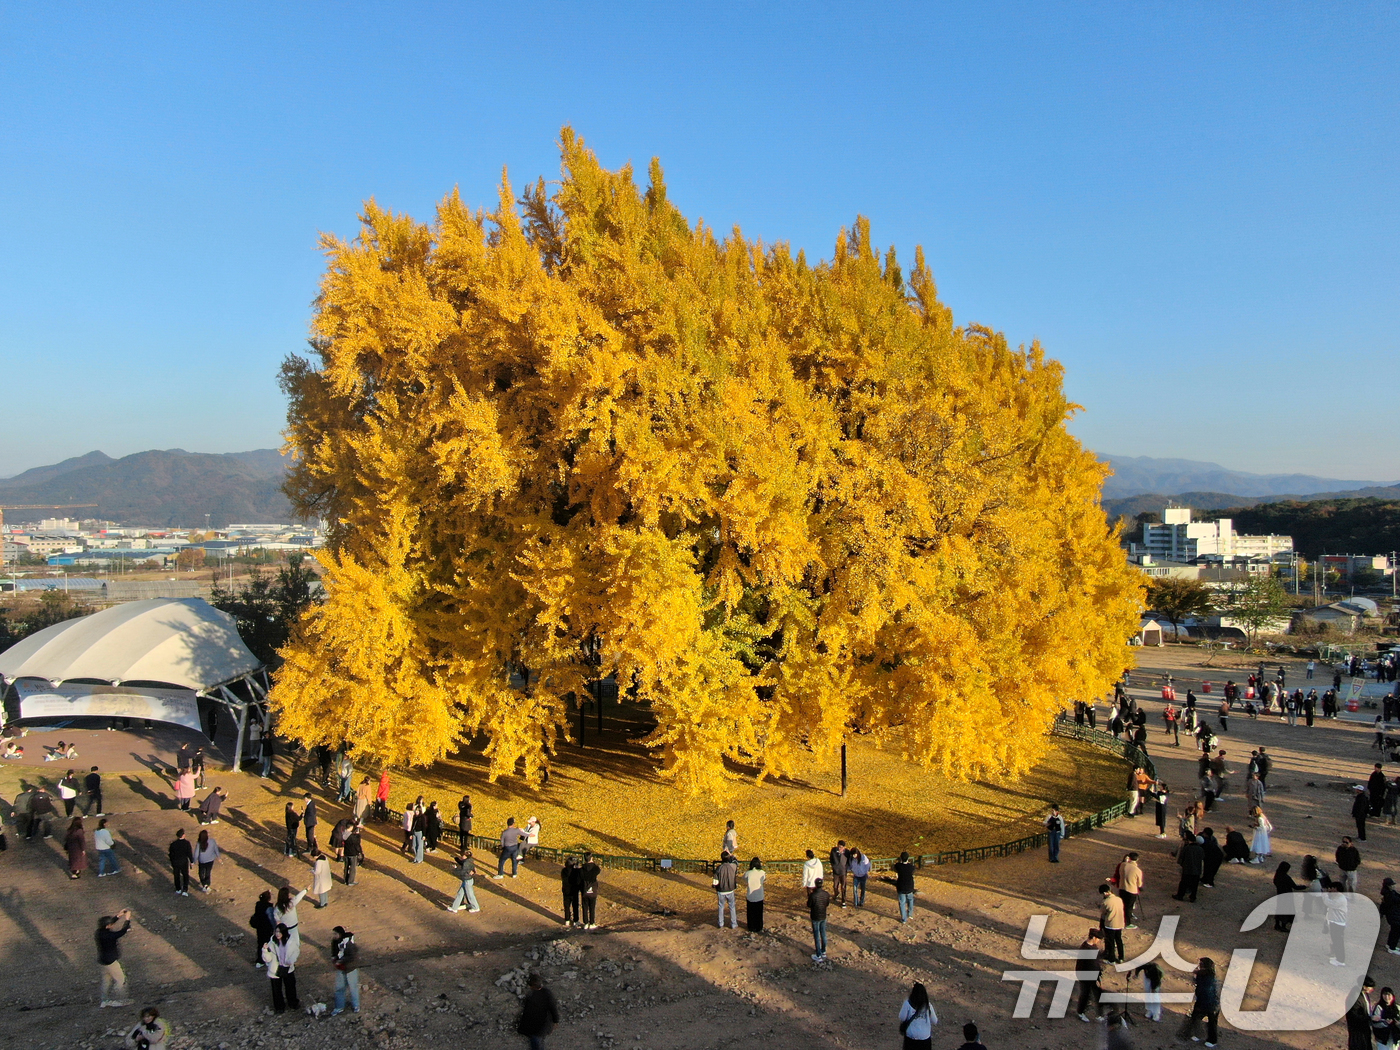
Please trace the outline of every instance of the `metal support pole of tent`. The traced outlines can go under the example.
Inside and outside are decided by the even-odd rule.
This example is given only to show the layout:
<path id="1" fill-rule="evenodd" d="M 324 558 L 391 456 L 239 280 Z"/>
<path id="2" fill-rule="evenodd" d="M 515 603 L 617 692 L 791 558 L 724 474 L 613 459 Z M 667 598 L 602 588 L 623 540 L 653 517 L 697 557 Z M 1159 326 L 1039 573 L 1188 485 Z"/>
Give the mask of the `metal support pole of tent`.
<path id="1" fill-rule="evenodd" d="M 246 730 L 248 705 L 246 702 L 240 701 L 223 686 L 219 686 L 219 690 L 231 707 L 237 704 L 237 736 L 231 772 L 241 772 L 242 754 Z"/>

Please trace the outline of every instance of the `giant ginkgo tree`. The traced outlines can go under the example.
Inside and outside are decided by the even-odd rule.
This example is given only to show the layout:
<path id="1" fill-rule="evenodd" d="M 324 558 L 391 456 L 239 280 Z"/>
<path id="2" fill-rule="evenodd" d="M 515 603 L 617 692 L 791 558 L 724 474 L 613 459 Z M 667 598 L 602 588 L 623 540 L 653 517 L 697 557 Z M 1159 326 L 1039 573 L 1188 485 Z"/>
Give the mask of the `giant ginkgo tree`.
<path id="1" fill-rule="evenodd" d="M 328 263 L 314 317 L 314 355 L 285 362 L 290 446 L 298 460 L 287 490 L 300 510 L 331 522 L 325 602 L 308 611 L 288 646 L 272 695 L 283 731 L 309 744 L 348 741 L 360 752 L 393 763 L 427 764 L 474 737 L 485 740 L 493 773 L 537 778 L 571 728 L 570 707 L 598 680 L 615 674 L 624 699 L 650 708 L 658 766 L 689 792 L 719 787 L 733 762 L 781 773 L 803 752 L 827 752 L 859 732 L 955 776 L 1024 772 L 1044 752 L 1047 724 L 1069 699 L 1100 692 L 1122 673 L 1142 591 L 1097 503 L 1105 469 L 1068 434 L 1060 365 L 981 326 L 956 327 L 920 252 L 906 277 L 892 249 L 881 257 L 863 220 L 839 235 L 829 263 L 691 223 L 669 202 L 658 163 L 642 189 L 629 168 L 608 172 L 568 128 L 562 135 L 562 178 L 552 194 L 542 179 L 517 199 L 504 179 L 495 211 L 472 211 L 452 192 L 428 226 L 367 204 L 356 240 L 324 239 Z"/>

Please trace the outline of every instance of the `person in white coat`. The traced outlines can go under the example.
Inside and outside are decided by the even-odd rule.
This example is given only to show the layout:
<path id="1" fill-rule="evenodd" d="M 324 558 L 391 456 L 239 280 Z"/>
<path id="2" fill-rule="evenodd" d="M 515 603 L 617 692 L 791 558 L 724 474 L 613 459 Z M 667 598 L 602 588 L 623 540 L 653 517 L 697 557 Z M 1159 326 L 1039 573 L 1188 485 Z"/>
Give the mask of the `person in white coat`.
<path id="1" fill-rule="evenodd" d="M 295 938 L 284 924 L 279 924 L 268 942 L 264 945 L 262 956 L 270 982 L 274 1011 L 279 1014 L 283 1013 L 288 1005 L 294 1010 L 301 1008 L 296 988 L 295 967 L 300 951 L 299 939 Z"/>
<path id="2" fill-rule="evenodd" d="M 273 920 L 275 924 L 286 926 L 290 937 L 297 942 L 298 948 L 300 943 L 299 924 L 297 909 L 297 905 L 307 896 L 308 890 L 303 890 L 293 894 L 289 886 L 284 886 L 278 890 L 277 901 L 273 911 Z"/>
<path id="3" fill-rule="evenodd" d="M 816 858 L 813 850 L 808 849 L 802 871 L 802 885 L 804 889 L 809 890 L 815 887 L 816 883 L 824 878 L 824 871 L 820 860 Z"/>
<path id="4" fill-rule="evenodd" d="M 329 895 L 333 881 L 329 860 L 324 853 L 317 852 L 312 859 L 312 883 L 309 889 L 310 894 L 317 899 L 316 908 L 325 908 L 329 902 Z"/>

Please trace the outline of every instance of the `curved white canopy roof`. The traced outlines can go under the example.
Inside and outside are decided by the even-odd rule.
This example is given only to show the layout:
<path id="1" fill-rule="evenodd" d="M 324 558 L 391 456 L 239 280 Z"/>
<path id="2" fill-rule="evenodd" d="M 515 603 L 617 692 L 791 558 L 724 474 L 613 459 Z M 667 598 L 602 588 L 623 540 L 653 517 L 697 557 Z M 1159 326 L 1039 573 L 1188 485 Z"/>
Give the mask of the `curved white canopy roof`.
<path id="1" fill-rule="evenodd" d="M 146 600 L 125 603 L 40 630 L 0 654 L 0 673 L 7 681 L 22 677 L 39 677 L 55 683 L 73 679 L 86 679 L 118 684 L 125 682 L 156 682 L 202 691 L 240 679 L 262 667 L 240 639 L 233 618 L 199 598 Z"/>

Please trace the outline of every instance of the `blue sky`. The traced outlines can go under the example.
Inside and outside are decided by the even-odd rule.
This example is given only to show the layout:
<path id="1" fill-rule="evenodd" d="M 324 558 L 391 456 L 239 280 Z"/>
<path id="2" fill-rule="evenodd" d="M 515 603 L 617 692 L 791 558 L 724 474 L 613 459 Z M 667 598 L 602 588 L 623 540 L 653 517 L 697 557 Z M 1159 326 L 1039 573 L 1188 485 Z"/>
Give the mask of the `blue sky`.
<path id="1" fill-rule="evenodd" d="M 469 202 L 491 204 L 503 165 L 516 183 L 557 173 L 556 134 L 569 122 L 611 167 L 661 156 L 672 198 L 690 218 L 829 256 L 838 228 L 862 212 L 907 261 L 922 243 L 956 318 L 1001 328 L 1015 343 L 1037 338 L 1066 366 L 1068 394 L 1085 407 L 1072 429 L 1098 451 L 1214 460 L 1235 469 L 1400 480 L 1400 414 L 1394 407 L 1400 324 L 1400 6 L 1382 5 L 606 4 L 435 5 L 431 4 L 129 5 L 8 5 L 0 10 L 0 200 L 6 217 L 0 288 L 0 476 L 97 448 L 115 456 L 158 446 L 227 452 L 278 444 L 285 406 L 274 382 L 279 360 L 302 347 L 321 265 L 317 232 L 352 234 L 364 198 L 423 218 L 455 184 Z"/>

